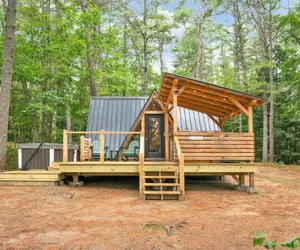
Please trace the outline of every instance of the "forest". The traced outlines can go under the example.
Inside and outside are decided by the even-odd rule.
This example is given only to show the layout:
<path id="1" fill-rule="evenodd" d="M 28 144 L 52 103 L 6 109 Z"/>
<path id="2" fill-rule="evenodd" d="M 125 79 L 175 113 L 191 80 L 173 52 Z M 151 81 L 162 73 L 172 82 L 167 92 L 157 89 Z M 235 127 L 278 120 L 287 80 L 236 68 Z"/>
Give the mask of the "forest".
<path id="1" fill-rule="evenodd" d="M 257 161 L 291 164 L 300 164 L 300 1 L 258 0 L 174 0 L 19 0 L 3 0 L 0 10 L 0 47 L 1 59 L 0 108 L 3 108 L 5 100 L 9 97 L 9 114 L 7 118 L 1 110 L 0 123 L 0 145 L 8 145 L 7 155 L 16 153 L 16 143 L 39 142 L 61 143 L 63 129 L 85 131 L 89 106 L 90 96 L 148 96 L 153 89 L 159 89 L 162 72 L 166 71 L 198 79 L 203 81 L 268 98 L 269 102 L 254 111 L 255 148 Z M 14 26 L 14 40 L 11 87 L 7 90 L 4 85 L 6 56 L 6 32 Z M 246 117 L 238 116 L 226 123 L 225 131 L 246 131 L 247 127 Z M 11 1 L 15 4 L 16 15 L 15 26 L 9 24 L 9 6 Z M 7 134 L 4 126 L 7 119 L 9 124 Z"/>

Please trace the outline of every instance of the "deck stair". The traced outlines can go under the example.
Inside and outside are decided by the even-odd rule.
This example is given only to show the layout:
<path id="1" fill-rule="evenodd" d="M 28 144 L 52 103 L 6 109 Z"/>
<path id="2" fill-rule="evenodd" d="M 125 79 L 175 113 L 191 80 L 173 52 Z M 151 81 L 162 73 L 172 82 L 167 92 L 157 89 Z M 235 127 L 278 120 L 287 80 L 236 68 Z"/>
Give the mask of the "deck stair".
<path id="1" fill-rule="evenodd" d="M 146 200 L 167 200 L 174 199 L 178 200 L 180 197 L 180 193 L 179 186 L 180 188 L 178 172 L 177 168 L 173 167 L 167 169 L 161 168 L 163 169 L 154 169 L 156 170 L 146 169 L 144 172 L 144 179 L 143 190 L 144 196 Z"/>
<path id="2" fill-rule="evenodd" d="M 22 185 L 34 185 L 32 186 L 41 185 L 56 185 L 58 181 L 63 180 L 66 176 L 62 173 L 58 171 L 52 170 L 54 171 L 40 170 L 34 170 L 22 171 L 18 170 L 20 171 L 15 171 L 1 172 L 0 175 L 0 185 L 12 185 L 17 186 Z"/>

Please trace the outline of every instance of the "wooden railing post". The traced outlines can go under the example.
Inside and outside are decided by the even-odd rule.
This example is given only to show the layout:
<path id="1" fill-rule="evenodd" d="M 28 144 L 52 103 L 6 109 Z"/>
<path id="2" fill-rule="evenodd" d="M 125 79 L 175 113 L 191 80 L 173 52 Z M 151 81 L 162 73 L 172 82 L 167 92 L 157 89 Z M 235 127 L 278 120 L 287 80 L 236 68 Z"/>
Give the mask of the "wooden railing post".
<path id="1" fill-rule="evenodd" d="M 140 144 L 139 161 L 139 176 L 140 180 L 139 185 L 140 183 L 140 196 L 143 200 L 144 198 L 144 161 L 145 141 L 145 136 L 144 138 L 145 130 L 145 117 L 143 114 L 141 121 L 141 125 L 140 140 Z"/>
<path id="2" fill-rule="evenodd" d="M 92 151 L 91 150 L 92 142 L 90 137 L 88 140 L 88 161 L 91 161 L 92 157 Z"/>
<path id="3" fill-rule="evenodd" d="M 105 146 L 104 142 L 105 138 L 104 140 L 104 130 L 100 130 L 100 163 L 104 163 L 104 149 L 105 147 L 104 144 Z"/>
<path id="4" fill-rule="evenodd" d="M 63 132 L 63 161 L 64 163 L 68 162 L 68 132 L 69 131 L 65 130 Z"/>
<path id="5" fill-rule="evenodd" d="M 84 136 L 82 136 L 84 135 L 80 136 L 80 161 L 83 162 L 84 160 Z"/>
<path id="6" fill-rule="evenodd" d="M 179 157 L 180 171 L 180 188 L 181 196 L 181 200 L 183 200 L 185 195 L 185 181 L 184 164 L 184 154 L 182 153 L 181 152 Z"/>

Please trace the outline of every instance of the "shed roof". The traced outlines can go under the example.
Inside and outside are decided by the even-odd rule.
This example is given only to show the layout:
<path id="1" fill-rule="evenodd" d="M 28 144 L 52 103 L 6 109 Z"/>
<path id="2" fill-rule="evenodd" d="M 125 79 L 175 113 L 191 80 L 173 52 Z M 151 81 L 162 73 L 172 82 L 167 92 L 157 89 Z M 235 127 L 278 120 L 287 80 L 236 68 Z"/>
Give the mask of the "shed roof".
<path id="1" fill-rule="evenodd" d="M 102 130 L 109 131 L 130 131 L 132 127 L 149 98 L 147 97 L 91 97 L 90 104 L 90 108 L 87 126 L 87 131 L 98 131 Z M 178 124 L 179 130 L 200 131 L 219 131 L 219 127 L 206 115 L 198 112 L 183 108 L 178 107 Z M 110 150 L 118 150 L 123 143 L 127 135 L 122 134 L 114 135 L 105 135 L 105 146 L 108 146 Z M 86 136 L 93 139 L 91 140 L 99 140 L 99 135 L 90 134 Z"/>
<path id="2" fill-rule="evenodd" d="M 182 107 L 205 113 L 214 116 L 223 117 L 227 119 L 231 118 L 240 113 L 245 109 L 249 106 L 257 106 L 266 102 L 268 100 L 257 96 L 234 90 L 194 79 L 166 72 L 163 73 L 159 99 L 163 102 L 168 103 L 172 98 L 172 88 L 176 87 L 178 90 L 177 104 Z"/>

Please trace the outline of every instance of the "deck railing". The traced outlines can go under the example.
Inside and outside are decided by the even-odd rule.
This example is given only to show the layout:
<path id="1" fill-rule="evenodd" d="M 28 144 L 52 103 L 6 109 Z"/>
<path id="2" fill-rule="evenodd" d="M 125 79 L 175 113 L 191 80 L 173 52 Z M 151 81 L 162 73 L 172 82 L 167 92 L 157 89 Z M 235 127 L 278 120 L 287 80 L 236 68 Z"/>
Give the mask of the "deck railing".
<path id="1" fill-rule="evenodd" d="M 186 161 L 206 162 L 225 161 L 247 161 L 254 162 L 255 158 L 254 145 L 254 133 L 223 132 L 190 132 L 178 131 L 176 134 L 180 143 L 182 152 L 184 153 Z"/>
<path id="2" fill-rule="evenodd" d="M 179 162 L 179 178 L 180 185 L 181 199 L 184 199 L 185 187 L 184 163 L 184 154 L 182 153 L 179 140 L 177 136 L 174 136 L 174 140 L 175 148 L 176 148 Z"/>
<path id="3" fill-rule="evenodd" d="M 105 130 L 97 131 L 72 131 L 64 130 L 63 139 L 63 162 L 66 163 L 68 162 L 68 135 L 75 134 L 81 134 L 79 135 L 88 134 L 94 134 L 99 135 L 100 151 L 100 163 L 104 163 L 105 159 L 104 151 L 105 147 L 105 134 L 141 134 L 141 132 L 127 132 L 119 131 L 121 132 L 103 131 Z M 92 159 L 91 158 L 91 154 L 90 150 L 88 153 L 88 148 L 90 148 L 91 144 L 89 144 L 89 139 L 83 137 L 83 139 L 81 136 L 80 146 L 81 144 L 82 157 L 80 157 L 81 161 L 88 160 Z M 143 146 L 144 149 L 144 136 L 140 136 L 140 154 Z"/>

